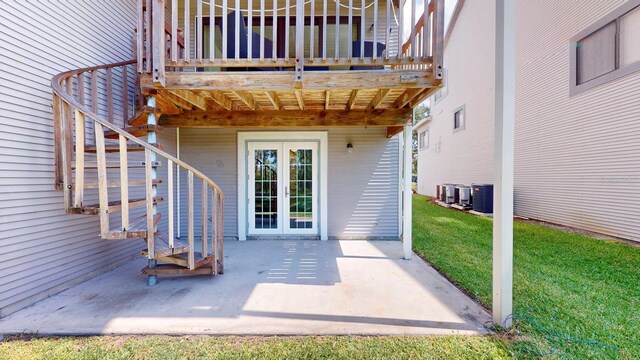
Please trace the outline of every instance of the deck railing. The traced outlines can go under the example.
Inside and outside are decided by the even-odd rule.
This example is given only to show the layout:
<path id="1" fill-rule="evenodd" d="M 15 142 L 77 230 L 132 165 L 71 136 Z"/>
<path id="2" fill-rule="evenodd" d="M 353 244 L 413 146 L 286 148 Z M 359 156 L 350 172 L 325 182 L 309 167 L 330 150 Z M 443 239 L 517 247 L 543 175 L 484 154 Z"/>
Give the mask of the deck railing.
<path id="1" fill-rule="evenodd" d="M 138 28 L 144 30 L 137 33 L 138 58 L 146 60 L 139 62 L 139 73 L 153 73 L 154 82 L 164 84 L 164 75 L 167 70 L 195 69 L 199 71 L 214 71 L 223 68 L 243 68 L 249 70 L 293 70 L 296 74 L 296 80 L 300 80 L 304 70 L 326 70 L 330 68 L 360 70 L 373 68 L 416 69 L 441 69 L 444 5 L 444 0 L 173 0 L 139 0 Z"/>
<path id="2" fill-rule="evenodd" d="M 129 126 L 130 120 L 141 116 L 135 109 L 136 88 L 135 60 L 68 71 L 55 76 L 52 81 L 53 92 L 55 179 L 57 188 L 63 190 L 66 212 L 76 214 L 100 215 L 100 236 L 104 239 L 146 238 L 148 246 L 147 255 L 149 259 L 159 259 L 180 264 L 181 259 L 166 259 L 167 255 L 180 251 L 189 254 L 183 265 L 193 270 L 204 263 L 215 263 L 214 273 L 222 272 L 223 262 L 223 217 L 224 195 L 218 185 L 200 171 L 162 150 L 155 140 L 160 127 L 150 123 L 135 127 Z M 174 196 L 176 189 L 173 184 L 174 173 L 179 168 L 187 173 L 187 198 L 188 228 L 186 244 L 175 236 L 174 217 Z M 165 194 L 168 200 L 166 211 L 166 234 L 159 238 L 157 231 L 161 218 L 158 203 L 165 200 Z M 194 219 L 198 211 L 201 216 L 201 252 L 196 252 Z M 157 172 L 163 161 L 166 168 L 166 193 L 161 195 L 158 186 L 160 182 Z M 97 191 L 98 205 L 86 205 L 87 189 Z M 201 186 L 199 209 L 194 204 L 194 176 Z M 134 208 L 144 208 L 143 216 L 132 219 L 131 213 Z M 120 219 L 110 218 L 113 212 L 120 212 Z M 147 142 L 138 138 L 139 134 L 146 133 Z M 140 198 L 134 199 L 130 191 L 139 194 Z M 143 156 L 136 156 L 135 152 L 142 152 Z M 90 194 L 89 198 L 95 200 L 95 194 Z M 148 104 L 151 109 L 152 114 L 156 109 Z M 209 222 L 211 231 L 208 236 Z"/>

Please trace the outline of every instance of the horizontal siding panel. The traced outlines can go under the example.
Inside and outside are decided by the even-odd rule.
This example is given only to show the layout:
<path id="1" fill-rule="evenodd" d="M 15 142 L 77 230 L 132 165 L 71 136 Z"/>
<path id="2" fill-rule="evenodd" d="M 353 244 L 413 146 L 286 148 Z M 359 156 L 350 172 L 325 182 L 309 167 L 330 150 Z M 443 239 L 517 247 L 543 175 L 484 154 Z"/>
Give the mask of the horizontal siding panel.
<path id="1" fill-rule="evenodd" d="M 109 242 L 99 239 L 99 218 L 65 215 L 62 194 L 53 188 L 53 145 L 51 79 L 57 73 L 72 69 L 116 62 L 133 58 L 132 36 L 136 20 L 136 8 L 134 0 L 97 2 L 4 2 L 0 9 L 0 50 L 3 55 L 0 61 L 0 257 L 0 316 L 5 315 L 6 309 L 17 310 L 12 304 L 28 305 L 62 285 L 106 269 L 125 260 L 136 256 L 144 245 L 142 241 Z M 87 191 L 87 202 L 96 200 L 95 192 Z M 116 102 L 115 111 L 117 117 L 121 114 L 121 105 Z M 112 219 L 115 227 L 120 221 L 115 214 Z M 121 77 L 117 71 L 113 76 L 117 83 Z M 116 192 L 111 191 L 110 199 L 117 199 Z M 104 93 L 104 83 L 99 90 Z"/>

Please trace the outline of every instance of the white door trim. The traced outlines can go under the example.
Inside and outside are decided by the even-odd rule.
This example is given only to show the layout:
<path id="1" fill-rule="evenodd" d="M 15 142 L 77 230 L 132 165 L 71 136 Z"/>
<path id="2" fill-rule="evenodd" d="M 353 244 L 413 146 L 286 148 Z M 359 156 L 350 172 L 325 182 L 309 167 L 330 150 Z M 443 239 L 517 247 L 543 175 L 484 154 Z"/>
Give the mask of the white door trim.
<path id="1" fill-rule="evenodd" d="M 319 216 L 318 221 L 320 240 L 328 240 L 328 230 L 327 218 L 328 210 L 327 206 L 328 202 L 328 133 L 324 131 L 269 131 L 267 132 L 237 132 L 237 164 L 238 224 L 238 234 L 239 240 L 243 241 L 247 239 L 248 221 L 248 194 L 246 189 L 248 170 L 247 166 L 248 146 L 248 142 L 258 141 L 273 142 L 280 141 L 284 142 L 309 141 L 316 141 L 318 144 L 318 153 L 319 157 L 318 161 L 319 199 Z"/>

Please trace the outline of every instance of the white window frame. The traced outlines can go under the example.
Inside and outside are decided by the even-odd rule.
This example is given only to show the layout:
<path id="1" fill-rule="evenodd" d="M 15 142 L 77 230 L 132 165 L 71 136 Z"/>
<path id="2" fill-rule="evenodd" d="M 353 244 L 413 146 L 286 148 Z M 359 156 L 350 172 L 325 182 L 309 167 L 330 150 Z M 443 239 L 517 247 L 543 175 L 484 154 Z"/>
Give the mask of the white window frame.
<path id="1" fill-rule="evenodd" d="M 462 105 L 454 110 L 453 113 L 453 133 L 458 132 L 464 130 L 466 127 L 467 118 L 466 113 L 466 105 Z M 461 111 L 462 113 L 462 122 L 458 128 L 455 127 L 455 124 L 456 114 L 460 113 Z"/>
<path id="2" fill-rule="evenodd" d="M 420 132 L 418 136 L 419 148 L 421 150 L 430 148 L 429 147 L 429 129 L 425 129 L 424 131 Z"/>
<path id="3" fill-rule="evenodd" d="M 616 69 L 604 74 L 579 84 L 577 80 L 578 61 L 577 50 L 579 42 L 604 27 L 615 21 L 619 30 L 619 22 L 622 17 L 633 10 L 640 11 L 636 9 L 640 4 L 640 0 L 630 0 L 580 32 L 570 39 L 570 96 L 575 95 L 598 86 L 612 81 L 640 70 L 640 60 L 622 67 L 620 67 L 619 61 L 620 45 L 618 40 L 616 40 Z"/>

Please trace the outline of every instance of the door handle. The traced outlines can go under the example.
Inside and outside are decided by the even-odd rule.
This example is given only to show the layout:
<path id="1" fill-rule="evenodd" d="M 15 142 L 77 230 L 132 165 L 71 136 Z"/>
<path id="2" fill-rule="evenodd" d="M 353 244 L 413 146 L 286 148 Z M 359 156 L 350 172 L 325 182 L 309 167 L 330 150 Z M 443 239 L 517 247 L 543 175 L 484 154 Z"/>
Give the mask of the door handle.
<path id="1" fill-rule="evenodd" d="M 287 198 L 290 194 L 289 189 L 288 191 L 288 186 L 285 186 L 285 196 L 287 196 Z"/>

